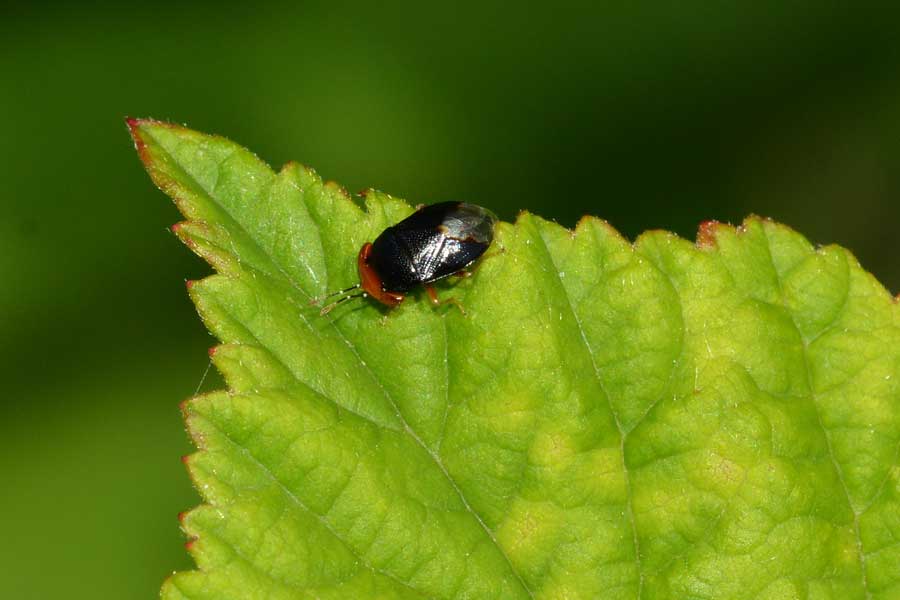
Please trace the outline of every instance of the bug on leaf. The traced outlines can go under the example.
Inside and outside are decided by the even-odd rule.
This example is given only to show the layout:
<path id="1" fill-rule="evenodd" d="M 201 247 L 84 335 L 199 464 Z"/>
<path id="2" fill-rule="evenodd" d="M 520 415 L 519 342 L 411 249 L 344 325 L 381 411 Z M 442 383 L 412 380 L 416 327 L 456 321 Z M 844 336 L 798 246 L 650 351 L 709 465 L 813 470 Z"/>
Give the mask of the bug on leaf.
<path id="1" fill-rule="evenodd" d="M 424 286 L 432 303 L 436 305 L 442 304 L 431 284 L 454 274 L 467 275 L 464 269 L 480 257 L 490 246 L 497 217 L 490 211 L 477 205 L 459 202 L 444 202 L 420 207 L 409 217 L 386 229 L 372 242 L 366 242 L 360 249 L 357 260 L 360 283 L 324 297 L 343 296 L 322 308 L 321 314 L 325 315 L 338 305 L 353 298 L 369 296 L 388 307 L 395 307 L 403 301 L 407 293 L 417 286 Z M 359 293 L 349 293 L 359 289 Z"/>

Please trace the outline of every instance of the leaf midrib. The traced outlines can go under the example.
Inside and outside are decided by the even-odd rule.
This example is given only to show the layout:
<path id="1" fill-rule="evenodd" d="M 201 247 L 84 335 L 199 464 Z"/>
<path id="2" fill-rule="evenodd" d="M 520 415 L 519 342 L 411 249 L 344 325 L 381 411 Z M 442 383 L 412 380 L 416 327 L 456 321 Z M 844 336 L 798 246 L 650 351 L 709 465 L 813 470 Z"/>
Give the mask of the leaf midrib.
<path id="1" fill-rule="evenodd" d="M 507 563 L 511 572 L 529 597 L 534 599 L 534 595 L 522 577 L 513 566 L 508 556 L 479 514 L 469 503 L 462 490 L 443 464 L 439 456 L 433 453 L 410 426 L 400 410 L 398 405 L 375 373 L 360 356 L 354 344 L 347 338 L 334 321 L 329 318 L 329 323 L 338 335 L 348 346 L 362 369 L 366 370 L 380 389 L 395 412 L 405 431 L 432 459 L 457 494 L 467 511 L 474 517 L 493 545 Z M 164 153 L 172 160 L 170 164 L 176 165 L 182 173 L 194 183 L 196 187 L 204 192 L 211 203 L 223 211 L 253 245 L 266 257 L 288 284 L 306 300 L 310 298 L 296 283 L 271 253 L 261 246 L 226 206 L 216 201 L 214 194 L 182 166 L 180 162 L 152 134 L 148 135 Z M 312 328 L 305 316 L 298 311 L 299 316 L 307 327 Z M 344 408 L 333 399 L 328 398 L 334 405 Z M 267 166 L 275 179 L 278 175 Z M 311 211 L 307 211 L 312 220 L 316 221 Z M 325 281 L 329 280 L 326 264 Z M 236 444 L 249 454 L 249 450 Z M 330 528 L 336 539 L 341 540 Z M 305 204 L 305 194 L 300 190 L 303 196 Z M 375 423 L 379 428 L 384 425 Z M 296 380 L 296 375 L 290 370 Z"/>

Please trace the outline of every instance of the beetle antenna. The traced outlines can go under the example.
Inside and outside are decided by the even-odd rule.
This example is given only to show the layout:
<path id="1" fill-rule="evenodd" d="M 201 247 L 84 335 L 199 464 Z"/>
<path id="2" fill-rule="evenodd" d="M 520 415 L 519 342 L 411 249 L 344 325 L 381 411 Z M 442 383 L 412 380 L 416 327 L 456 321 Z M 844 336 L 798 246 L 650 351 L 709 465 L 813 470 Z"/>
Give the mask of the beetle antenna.
<path id="1" fill-rule="evenodd" d="M 359 283 L 356 284 L 345 289 L 330 293 L 324 296 L 312 298 L 309 303 L 311 305 L 315 305 L 329 298 L 339 295 L 344 294 L 360 287 Z"/>
<path id="2" fill-rule="evenodd" d="M 360 297 L 363 297 L 367 295 L 366 292 L 360 292 L 360 293 L 348 295 L 343 297 L 336 301 L 329 304 L 322 308 L 320 312 L 320 316 L 324 316 L 337 306 L 349 300 Z"/>

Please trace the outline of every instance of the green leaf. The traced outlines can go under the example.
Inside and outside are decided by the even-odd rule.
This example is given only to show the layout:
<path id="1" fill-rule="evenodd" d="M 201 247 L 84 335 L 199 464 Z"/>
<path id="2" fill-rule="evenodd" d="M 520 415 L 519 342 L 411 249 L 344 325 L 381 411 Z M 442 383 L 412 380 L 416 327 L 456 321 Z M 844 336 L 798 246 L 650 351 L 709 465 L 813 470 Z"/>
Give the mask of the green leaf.
<path id="1" fill-rule="evenodd" d="M 404 202 L 372 190 L 360 209 L 341 188 L 292 163 L 276 174 L 254 155 L 224 139 L 153 121 L 130 121 L 132 135 L 151 176 L 188 218 L 175 233 L 218 272 L 189 288 L 207 328 L 222 341 L 212 356 L 229 389 L 193 398 L 183 410 L 198 451 L 186 463 L 205 504 L 187 513 L 182 523 L 199 570 L 175 574 L 163 586 L 164 599 L 282 598 L 611 599 L 895 599 L 900 597 L 900 315 L 894 299 L 841 247 L 814 248 L 799 234 L 767 220 L 751 217 L 739 228 L 707 222 L 694 245 L 666 232 L 648 232 L 631 245 L 602 220 L 585 217 L 573 232 L 524 212 L 514 224 L 499 223 L 495 243 L 468 280 L 443 285 L 439 294 L 460 299 L 466 311 L 432 307 L 417 294 L 390 312 L 364 300 L 344 304 L 323 318 L 309 299 L 356 282 L 355 257 L 360 246 L 413 210 Z"/>

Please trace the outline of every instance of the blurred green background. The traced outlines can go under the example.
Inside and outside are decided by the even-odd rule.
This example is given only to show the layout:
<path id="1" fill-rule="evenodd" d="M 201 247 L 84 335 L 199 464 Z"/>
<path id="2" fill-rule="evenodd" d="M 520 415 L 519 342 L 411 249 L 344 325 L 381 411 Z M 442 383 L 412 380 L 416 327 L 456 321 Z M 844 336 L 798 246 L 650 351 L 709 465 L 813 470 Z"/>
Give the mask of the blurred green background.
<path id="1" fill-rule="evenodd" d="M 647 228 L 667 228 L 690 238 L 705 218 L 736 222 L 752 211 L 790 224 L 818 243 L 841 242 L 894 293 L 900 288 L 896 227 L 900 213 L 900 14 L 887 3 L 773 2 L 717 3 L 697 0 L 640 6 L 630 3 L 576 5 L 557 1 L 530 12 L 480 2 L 463 5 L 344 3 L 239 6 L 161 2 L 126 8 L 117 4 L 8 6 L 0 10 L 0 359 L 3 371 L 0 422 L 0 464 L 2 468 L 0 568 L 4 598 L 153 598 L 168 572 L 190 566 L 175 514 L 198 503 L 178 457 L 190 451 L 176 406 L 197 389 L 209 364 L 205 350 L 213 343 L 194 314 L 182 282 L 209 272 L 165 229 L 179 218 L 172 204 L 152 186 L 134 153 L 122 117 L 129 115 L 170 120 L 235 139 L 275 166 L 294 158 L 355 190 L 372 186 L 419 203 L 459 198 L 491 207 L 508 220 L 523 207 L 571 226 L 584 212 L 602 216 L 630 238 Z M 212 374 L 201 389 L 218 385 Z"/>

